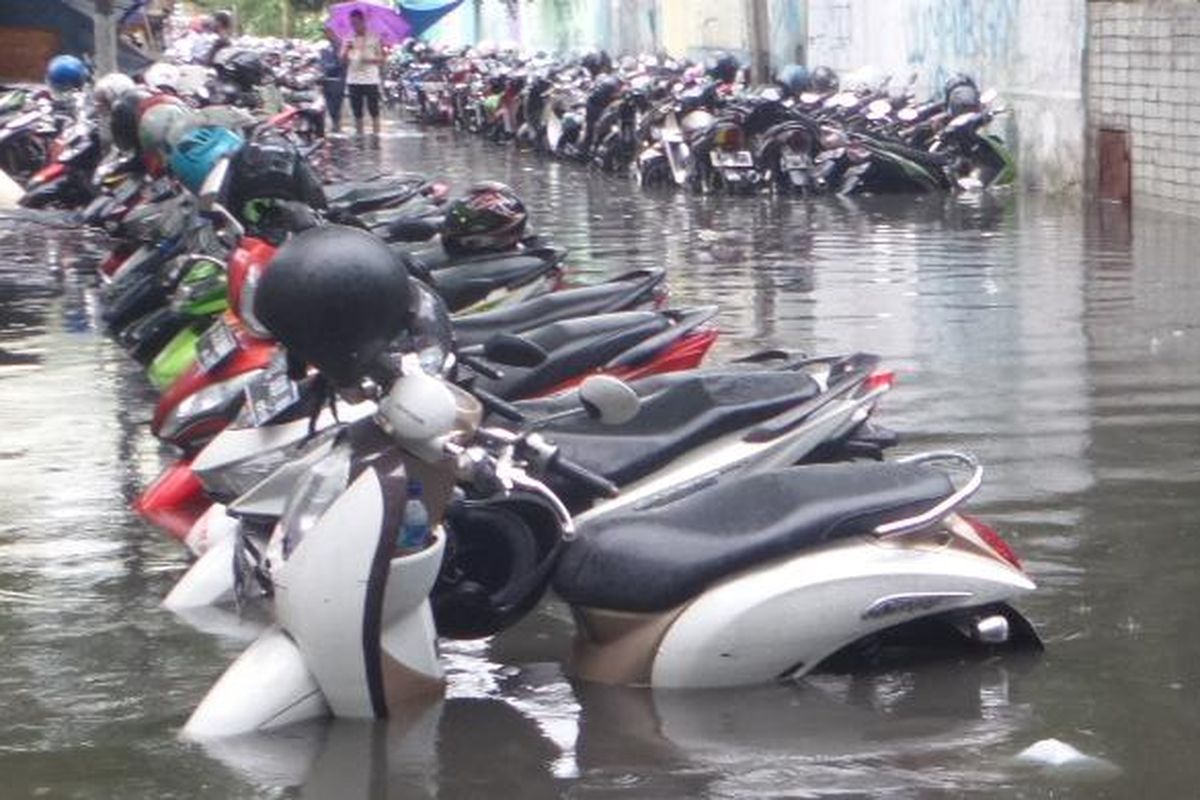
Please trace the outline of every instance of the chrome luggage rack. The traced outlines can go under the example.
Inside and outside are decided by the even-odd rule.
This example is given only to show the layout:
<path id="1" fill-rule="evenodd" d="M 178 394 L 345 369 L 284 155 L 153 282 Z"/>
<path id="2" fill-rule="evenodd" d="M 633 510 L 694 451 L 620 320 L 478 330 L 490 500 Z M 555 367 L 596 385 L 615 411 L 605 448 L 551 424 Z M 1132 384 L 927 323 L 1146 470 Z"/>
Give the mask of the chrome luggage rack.
<path id="1" fill-rule="evenodd" d="M 890 522 L 877 526 L 873 531 L 875 535 L 881 537 L 899 535 L 925 529 L 971 497 L 982 486 L 983 468 L 974 456 L 954 451 L 930 451 L 896 459 L 892 463 L 940 465 L 946 472 L 959 471 L 970 471 L 970 477 L 949 496 L 921 514 Z"/>

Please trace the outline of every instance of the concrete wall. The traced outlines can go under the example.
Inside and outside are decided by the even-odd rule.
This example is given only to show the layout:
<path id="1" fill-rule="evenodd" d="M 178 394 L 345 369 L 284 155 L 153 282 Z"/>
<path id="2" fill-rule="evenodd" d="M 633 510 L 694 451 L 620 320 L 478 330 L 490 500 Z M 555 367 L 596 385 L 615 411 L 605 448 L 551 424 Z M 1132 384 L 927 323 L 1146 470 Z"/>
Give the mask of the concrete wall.
<path id="1" fill-rule="evenodd" d="M 485 0 L 477 6 L 469 0 L 427 33 L 431 39 L 452 44 L 471 44 L 482 41 L 517 44 L 525 49 L 552 52 L 578 52 L 594 47 L 603 47 L 615 54 L 651 51 L 657 48 L 662 36 L 659 0 L 540 0 L 510 4 L 495 0 Z"/>
<path id="2" fill-rule="evenodd" d="M 1089 24 L 1087 92 L 1089 111 L 1089 178 L 1094 181 L 1097 175 L 1096 132 L 1101 128 L 1127 131 L 1130 139 L 1133 201 L 1140 206 L 1200 215 L 1200 191 L 1193 176 L 1200 161 L 1200 138 L 1196 137 L 1200 118 L 1200 4 L 1193 2 L 1090 2 L 1088 10 Z"/>
<path id="3" fill-rule="evenodd" d="M 1085 109 L 1082 87 L 1087 3 L 1082 0 L 808 0 L 808 64 L 826 64 L 842 71 L 870 65 L 903 81 L 916 72 L 920 91 L 934 91 L 948 75 L 961 71 L 972 75 L 985 87 L 996 87 L 1013 113 L 993 124 L 1017 155 L 1022 185 L 1063 191 L 1079 187 L 1083 180 Z"/>

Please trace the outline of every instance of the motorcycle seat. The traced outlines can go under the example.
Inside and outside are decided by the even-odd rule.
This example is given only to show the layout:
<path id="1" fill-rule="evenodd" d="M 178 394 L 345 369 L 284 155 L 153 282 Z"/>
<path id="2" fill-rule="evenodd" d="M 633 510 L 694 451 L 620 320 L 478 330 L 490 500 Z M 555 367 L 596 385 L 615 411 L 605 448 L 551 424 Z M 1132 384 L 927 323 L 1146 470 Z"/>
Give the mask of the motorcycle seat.
<path id="1" fill-rule="evenodd" d="M 412 198 L 420 188 L 422 181 L 410 179 L 395 181 L 378 181 L 336 184 L 324 188 L 326 201 L 330 209 L 338 212 L 355 214 L 401 204 Z"/>
<path id="2" fill-rule="evenodd" d="M 439 243 L 413 250 L 400 245 L 393 247 L 400 253 L 416 261 L 428 271 L 436 271 L 450 267 L 478 263 L 486 263 L 511 257 L 537 255 L 548 260 L 563 261 L 567 252 L 565 248 L 555 247 L 547 238 L 536 235 L 525 237 L 520 244 L 510 250 L 462 254 L 449 252 Z"/>
<path id="3" fill-rule="evenodd" d="M 582 415 L 551 424 L 545 431 L 563 455 L 622 486 L 641 479 L 687 452 L 731 432 L 751 426 L 790 409 L 818 395 L 821 387 L 808 373 L 796 371 L 736 370 L 688 373 L 687 378 L 670 384 L 644 398 L 637 415 L 624 425 L 612 426 Z M 569 497 L 571 486 L 563 485 L 564 491 Z"/>
<path id="4" fill-rule="evenodd" d="M 652 298 L 652 291 L 662 280 L 665 273 L 659 270 L 639 270 L 606 282 L 537 296 L 519 303 L 475 314 L 465 315 L 454 320 L 455 334 L 460 348 L 481 344 L 498 333 L 518 333 L 533 327 L 569 318 L 589 316 L 617 310 Z"/>
<path id="5" fill-rule="evenodd" d="M 428 277 L 434 288 L 451 311 L 458 311 L 484 299 L 496 289 L 520 287 L 556 269 L 557 262 L 534 255 L 517 255 L 447 267 L 429 273 Z"/>
<path id="6" fill-rule="evenodd" d="M 955 490 L 945 473 L 919 464 L 852 464 L 801 466 L 724 481 L 657 508 L 603 516 L 579 526 L 577 538 L 566 546 L 554 577 L 554 590 L 571 605 L 631 612 L 655 612 L 673 609 L 695 598 L 722 579 L 842 538 L 866 533 L 883 522 L 927 510 Z"/>
<path id="7" fill-rule="evenodd" d="M 534 367 L 499 366 L 504 375 L 498 380 L 480 376 L 477 385 L 501 397 L 510 399 L 530 396 L 546 391 L 567 380 L 603 366 L 609 361 L 634 346 L 670 328 L 672 324 L 670 317 L 658 312 L 644 311 L 630 311 L 563 320 L 538 327 L 518 335 L 547 352 L 549 356 L 544 362 Z"/>

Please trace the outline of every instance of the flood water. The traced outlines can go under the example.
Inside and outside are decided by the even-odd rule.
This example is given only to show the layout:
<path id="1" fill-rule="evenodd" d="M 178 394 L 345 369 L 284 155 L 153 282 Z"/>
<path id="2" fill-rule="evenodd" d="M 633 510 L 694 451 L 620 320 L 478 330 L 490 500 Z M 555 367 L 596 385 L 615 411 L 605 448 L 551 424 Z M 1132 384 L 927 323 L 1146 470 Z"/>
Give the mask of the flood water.
<path id="1" fill-rule="evenodd" d="M 752 690 L 673 694 L 572 685 L 555 664 L 570 637 L 566 612 L 552 607 L 494 645 L 450 646 L 448 698 L 388 724 L 330 723 L 204 749 L 176 738 L 189 711 L 254 633 L 253 623 L 219 615 L 184 621 L 157 607 L 187 563 L 180 547 L 130 514 L 127 504 L 169 458 L 148 434 L 154 393 L 131 361 L 98 331 L 88 274 L 70 268 L 75 255 L 102 245 L 73 230 L 8 217 L 0 225 L 0 797 L 170 797 L 721 797 L 1194 796 L 1200 777 L 1200 639 L 1195 632 L 1200 576 L 1200 226 L 1188 219 L 1140 214 L 1130 224 L 1121 214 L 1045 197 L 925 198 L 861 201 L 714 198 L 640 192 L 631 182 L 550 163 L 449 132 L 403 128 L 386 135 L 378 151 L 339 141 L 337 163 L 440 175 L 460 188 L 475 178 L 508 181 L 528 200 L 535 223 L 570 248 L 574 272 L 588 279 L 648 265 L 668 268 L 674 305 L 720 303 L 723 334 L 715 358 L 775 345 L 815 352 L 870 350 L 884 355 L 900 379 L 876 417 L 905 435 L 903 449 L 957 448 L 977 453 L 989 472 L 973 509 L 1009 538 L 1041 589 L 1021 605 L 1048 644 L 1041 659 L 939 664 L 849 678 L 827 677 Z M 1025 747 L 1055 738 L 1098 760 L 1073 767 L 1039 768 L 1013 759 Z"/>

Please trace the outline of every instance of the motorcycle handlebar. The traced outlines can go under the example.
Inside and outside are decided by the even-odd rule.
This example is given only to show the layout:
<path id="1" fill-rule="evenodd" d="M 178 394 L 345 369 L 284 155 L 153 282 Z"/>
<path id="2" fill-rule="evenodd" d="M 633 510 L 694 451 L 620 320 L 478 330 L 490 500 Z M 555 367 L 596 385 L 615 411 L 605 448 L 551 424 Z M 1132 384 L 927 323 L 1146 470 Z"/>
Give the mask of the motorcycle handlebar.
<path id="1" fill-rule="evenodd" d="M 460 352 L 457 357 L 460 363 L 469 368 L 481 376 L 490 380 L 500 380 L 503 376 L 501 372 L 485 362 L 470 355 L 466 354 Z"/>
<path id="2" fill-rule="evenodd" d="M 547 468 L 555 471 L 564 477 L 584 486 L 597 496 L 612 498 L 618 495 L 619 489 L 614 483 L 584 467 L 564 457 L 560 454 L 556 454 L 548 463 Z"/>
<path id="3" fill-rule="evenodd" d="M 473 387 L 471 391 L 486 409 L 513 422 L 521 423 L 525 421 L 525 415 L 514 405 L 485 390 Z"/>

